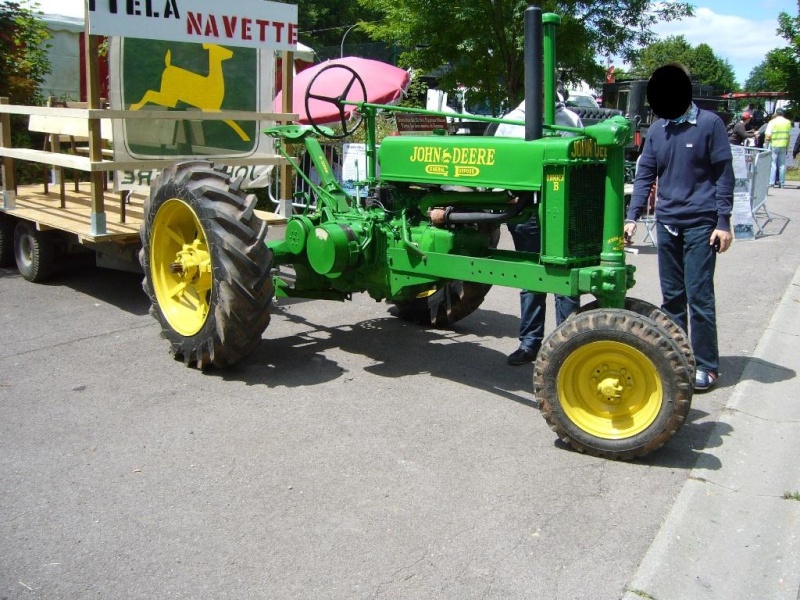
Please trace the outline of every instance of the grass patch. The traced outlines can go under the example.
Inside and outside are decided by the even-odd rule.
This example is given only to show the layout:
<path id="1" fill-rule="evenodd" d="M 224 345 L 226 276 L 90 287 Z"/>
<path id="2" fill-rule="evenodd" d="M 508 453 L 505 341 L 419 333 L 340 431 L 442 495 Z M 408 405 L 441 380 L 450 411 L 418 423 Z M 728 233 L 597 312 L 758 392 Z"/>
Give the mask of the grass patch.
<path id="1" fill-rule="evenodd" d="M 785 492 L 783 496 L 784 499 L 799 501 L 800 501 L 800 492 Z"/>

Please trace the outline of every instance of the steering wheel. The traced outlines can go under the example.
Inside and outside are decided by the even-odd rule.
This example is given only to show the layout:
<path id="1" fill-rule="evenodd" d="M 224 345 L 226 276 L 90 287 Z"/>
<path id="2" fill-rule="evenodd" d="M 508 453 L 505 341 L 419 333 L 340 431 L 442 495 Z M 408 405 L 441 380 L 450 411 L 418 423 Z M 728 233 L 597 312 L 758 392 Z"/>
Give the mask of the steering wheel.
<path id="1" fill-rule="evenodd" d="M 357 130 L 363 119 L 363 115 L 359 115 L 358 119 L 348 129 L 348 122 L 346 117 L 344 101 L 347 97 L 354 84 L 358 83 L 361 93 L 362 101 L 367 102 L 366 88 L 363 80 L 354 69 L 345 65 L 333 64 L 323 68 L 313 77 L 306 90 L 305 99 L 305 108 L 309 123 L 314 130 L 324 136 L 334 139 L 342 139 L 348 137 Z M 321 128 L 313 117 L 309 108 L 310 99 L 314 99 L 331 104 L 337 107 L 342 128 L 342 134 L 332 134 L 328 128 Z M 330 96 L 314 92 L 315 84 L 322 74 L 334 69 L 342 69 L 350 73 L 341 92 L 338 96 Z M 318 90 L 323 88 L 322 81 L 316 86 Z M 356 99 L 352 101 L 360 101 Z"/>

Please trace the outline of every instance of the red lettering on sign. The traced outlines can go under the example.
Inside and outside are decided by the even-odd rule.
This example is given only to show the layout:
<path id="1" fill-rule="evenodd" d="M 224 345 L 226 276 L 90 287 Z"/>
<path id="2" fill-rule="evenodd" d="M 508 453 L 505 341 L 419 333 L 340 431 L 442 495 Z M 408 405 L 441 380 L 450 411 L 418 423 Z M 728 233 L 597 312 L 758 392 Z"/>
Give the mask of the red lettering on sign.
<path id="1" fill-rule="evenodd" d="M 236 29 L 237 17 L 231 17 L 223 15 L 222 19 L 224 24 L 225 33 L 228 38 L 232 38 Z"/>
<path id="2" fill-rule="evenodd" d="M 187 33 L 191 35 L 194 34 L 201 35 L 201 28 L 203 17 L 200 13 L 196 14 L 188 10 L 187 17 Z"/>
<path id="3" fill-rule="evenodd" d="M 213 14 L 208 17 L 204 33 L 205 37 L 219 37 L 219 33 L 215 16 Z"/>
<path id="4" fill-rule="evenodd" d="M 259 28 L 258 38 L 260 42 L 266 42 L 266 30 L 270 23 L 270 21 L 261 19 L 256 19 L 256 23 Z"/>
<path id="5" fill-rule="evenodd" d="M 285 24 L 282 22 L 277 22 L 273 21 L 273 27 L 275 30 L 275 39 L 276 43 L 281 43 L 281 36 L 282 30 Z"/>
<path id="6" fill-rule="evenodd" d="M 252 40 L 251 27 L 252 19 L 246 18 L 242 18 L 241 22 L 242 28 L 242 40 Z"/>

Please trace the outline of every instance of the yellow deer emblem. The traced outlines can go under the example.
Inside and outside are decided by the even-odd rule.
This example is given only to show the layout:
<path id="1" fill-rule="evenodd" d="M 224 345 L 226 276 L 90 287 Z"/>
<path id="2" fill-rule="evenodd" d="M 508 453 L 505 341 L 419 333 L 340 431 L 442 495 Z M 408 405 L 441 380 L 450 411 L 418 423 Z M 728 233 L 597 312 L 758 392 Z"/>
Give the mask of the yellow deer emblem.
<path id="1" fill-rule="evenodd" d="M 161 77 L 160 90 L 147 90 L 141 100 L 131 105 L 130 110 L 138 110 L 148 103 L 170 108 L 174 108 L 179 101 L 207 112 L 220 112 L 225 93 L 225 85 L 222 67 L 222 62 L 231 58 L 234 54 L 231 50 L 215 44 L 203 44 L 209 55 L 209 65 L 208 74 L 204 75 L 171 65 L 171 51 L 167 50 L 165 57 L 165 68 Z M 223 121 L 234 130 L 244 142 L 251 141 L 246 132 L 233 120 Z"/>

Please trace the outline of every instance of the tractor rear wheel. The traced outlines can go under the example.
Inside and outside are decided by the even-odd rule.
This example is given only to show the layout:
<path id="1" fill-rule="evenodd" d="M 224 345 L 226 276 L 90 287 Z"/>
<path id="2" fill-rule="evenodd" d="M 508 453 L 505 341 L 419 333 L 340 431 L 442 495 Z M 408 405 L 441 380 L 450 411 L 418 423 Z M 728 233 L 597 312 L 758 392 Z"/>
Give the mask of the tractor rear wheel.
<path id="1" fill-rule="evenodd" d="M 14 228 L 14 253 L 18 270 L 25 279 L 32 282 L 43 282 L 51 277 L 55 269 L 56 254 L 51 232 L 37 230 L 35 224 L 25 221 L 19 221 Z"/>
<path id="2" fill-rule="evenodd" d="M 176 359 L 201 369 L 211 366 L 226 367 L 241 361 L 256 348 L 270 319 L 270 306 L 275 291 L 271 277 L 272 254 L 265 244 L 267 225 L 254 214 L 255 198 L 247 199 L 229 185 L 229 178 L 207 161 L 194 161 L 171 166 L 164 171 L 154 185 L 144 207 L 145 217 L 141 230 L 142 247 L 139 260 L 145 273 L 143 287 L 152 302 L 151 313 L 158 321 Z"/>
<path id="3" fill-rule="evenodd" d="M 395 303 L 394 314 L 404 320 L 427 326 L 446 328 L 464 318 L 479 308 L 492 285 L 460 281 L 449 281 L 442 283 L 435 288 L 411 300 L 402 301 Z"/>
<path id="4" fill-rule="evenodd" d="M 596 309 L 575 314 L 555 330 L 544 342 L 534 367 L 534 392 L 545 420 L 561 439 L 579 451 L 602 457 L 625 460 L 646 455 L 666 443 L 681 428 L 690 408 L 693 385 L 693 375 L 680 348 L 671 335 L 649 318 L 624 309 Z"/>
<path id="5" fill-rule="evenodd" d="M 425 326 L 433 326 L 439 328 L 447 328 L 471 314 L 479 308 L 492 286 L 488 284 L 484 284 L 456 280 L 441 282 L 435 287 L 413 299 L 394 302 L 393 314 L 404 320 L 416 323 Z M 489 235 L 489 248 L 496 248 L 500 238 L 500 228 L 496 225 L 480 225 Z"/>

